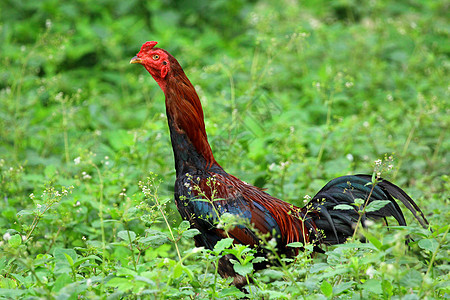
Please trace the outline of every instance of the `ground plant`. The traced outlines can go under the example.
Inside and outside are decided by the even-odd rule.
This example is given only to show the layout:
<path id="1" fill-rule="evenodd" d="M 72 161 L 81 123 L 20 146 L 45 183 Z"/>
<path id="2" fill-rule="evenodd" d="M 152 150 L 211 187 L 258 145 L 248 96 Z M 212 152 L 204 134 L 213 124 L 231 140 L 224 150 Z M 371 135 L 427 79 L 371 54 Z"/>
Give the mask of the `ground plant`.
<path id="1" fill-rule="evenodd" d="M 0 1 L 0 299 L 239 299 L 444 299 L 450 297 L 449 254 L 450 143 L 449 46 L 448 1 L 381 0 L 373 1 L 336 0 L 300 1 L 186 1 L 166 0 L 144 1 L 18 1 Z M 347 174 L 368 173 L 379 174 L 406 190 L 423 210 L 430 223 L 430 230 L 423 229 L 405 209 L 408 226 L 385 226 L 377 221 L 366 228 L 356 227 L 354 237 L 342 245 L 324 248 L 325 254 L 312 254 L 312 245 L 291 244 L 301 250 L 295 259 L 273 256 L 279 265 L 254 273 L 253 264 L 260 262 L 253 249 L 224 238 L 211 250 L 195 247 L 193 238 L 198 232 L 181 219 L 173 202 L 174 165 L 162 92 L 144 70 L 128 64 L 142 44 L 151 39 L 176 56 L 198 91 L 203 106 L 208 137 L 218 163 L 234 175 L 269 192 L 276 197 L 302 207 L 329 179 Z M 224 254 L 235 254 L 234 270 L 252 281 L 243 292 L 218 275 L 217 262 Z M 235 225 L 231 215 L 221 218 L 224 228 Z M 264 246 L 270 250 L 275 246 L 269 239 Z"/>

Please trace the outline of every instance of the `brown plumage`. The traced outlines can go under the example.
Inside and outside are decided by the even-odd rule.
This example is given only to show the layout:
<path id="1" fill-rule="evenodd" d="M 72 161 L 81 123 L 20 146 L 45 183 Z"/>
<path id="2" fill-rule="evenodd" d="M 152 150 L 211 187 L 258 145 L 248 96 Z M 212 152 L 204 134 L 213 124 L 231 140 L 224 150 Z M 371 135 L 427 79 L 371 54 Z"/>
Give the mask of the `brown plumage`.
<path id="1" fill-rule="evenodd" d="M 334 210 L 335 206 L 341 204 L 352 204 L 355 198 L 367 199 L 370 195 L 368 203 L 379 200 L 391 200 L 386 206 L 374 212 L 366 213 L 361 220 L 363 227 L 366 218 L 384 218 L 392 215 L 400 225 L 406 225 L 403 214 L 393 196 L 403 203 L 414 215 L 425 229 L 428 223 L 420 209 L 404 191 L 390 182 L 382 180 L 374 187 L 370 185 L 371 176 L 365 175 L 344 176 L 331 180 L 307 205 L 308 209 L 300 208 L 278 199 L 258 188 L 248 184 L 229 174 L 216 162 L 207 139 L 202 108 L 198 95 L 176 59 L 165 50 L 154 47 L 158 42 L 146 42 L 130 63 L 138 63 L 143 65 L 159 85 L 165 94 L 166 111 L 175 161 L 176 176 L 175 189 L 175 201 L 182 218 L 190 221 L 191 227 L 199 230 L 200 234 L 195 237 L 196 245 L 212 249 L 220 239 L 229 236 L 237 243 L 249 245 L 258 248 L 260 255 L 267 255 L 260 247 L 262 233 L 276 240 L 277 253 L 288 256 L 293 256 L 297 253 L 287 244 L 295 242 L 322 244 L 332 244 L 343 243 L 353 232 L 360 214 L 352 210 Z M 235 286 L 241 287 L 248 283 L 246 279 L 235 273 L 228 254 L 219 261 L 219 273 L 225 277 L 233 277 Z M 224 213 L 235 215 L 241 222 L 227 233 L 217 227 L 220 217 Z M 256 264 L 255 270 L 265 268 L 267 264 Z M 210 201 L 199 201 L 200 197 Z"/>

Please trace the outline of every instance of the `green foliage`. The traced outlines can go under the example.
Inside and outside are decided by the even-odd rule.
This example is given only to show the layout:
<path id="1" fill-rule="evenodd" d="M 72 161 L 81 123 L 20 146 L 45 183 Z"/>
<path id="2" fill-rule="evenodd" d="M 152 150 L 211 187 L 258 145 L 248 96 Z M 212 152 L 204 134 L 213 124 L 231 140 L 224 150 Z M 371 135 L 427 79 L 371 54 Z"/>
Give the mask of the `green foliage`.
<path id="1" fill-rule="evenodd" d="M 448 79 L 448 4 L 444 1 L 208 1 L 51 1 L 0 1 L 1 54 L 0 97 L 0 299 L 48 298 L 193 298 L 200 299 L 245 297 L 244 293 L 219 276 L 216 267 L 221 256 L 232 253 L 235 272 L 254 280 L 248 289 L 248 297 L 281 299 L 316 298 L 443 298 L 449 296 L 448 243 L 449 156 Z M 199 232 L 180 219 L 172 200 L 174 171 L 162 92 L 142 68 L 127 64 L 146 40 L 156 40 L 179 60 L 202 99 L 208 136 L 217 160 L 227 171 L 248 182 L 267 189 L 273 195 L 300 206 L 331 178 L 349 173 L 372 173 L 372 162 L 393 152 L 394 160 L 385 157 L 383 165 L 375 165 L 374 178 L 379 172 L 404 188 L 417 201 L 432 225 L 433 232 L 418 228 L 411 215 L 405 212 L 409 227 L 382 228 L 377 224 L 359 230 L 369 242 L 354 241 L 326 249 L 326 254 L 311 258 L 312 245 L 290 244 L 300 252 L 295 260 L 269 255 L 279 265 L 254 273 L 254 266 L 260 259 L 253 250 L 223 238 L 212 251 L 194 247 L 193 237 Z M 338 209 L 380 210 L 383 201 L 366 205 L 362 198 L 357 205 Z M 273 241 L 267 241 L 266 250 L 273 252 Z M 404 241 L 410 236 L 414 237 L 407 248 Z"/>

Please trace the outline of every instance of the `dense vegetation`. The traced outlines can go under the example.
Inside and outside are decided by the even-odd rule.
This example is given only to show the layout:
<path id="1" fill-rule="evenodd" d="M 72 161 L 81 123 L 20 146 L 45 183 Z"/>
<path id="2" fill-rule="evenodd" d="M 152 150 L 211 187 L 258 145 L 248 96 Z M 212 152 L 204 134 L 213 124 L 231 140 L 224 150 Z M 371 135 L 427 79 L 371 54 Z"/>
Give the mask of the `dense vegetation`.
<path id="1" fill-rule="evenodd" d="M 249 291 L 252 298 L 395 298 L 409 299 L 449 297 L 448 238 L 449 220 L 449 92 L 448 88 L 449 46 L 448 1 L 249 1 L 116 1 L 31 1 L 1 0 L 0 141 L 0 298 L 188 298 L 196 299 L 238 297 L 245 295 L 218 276 L 213 263 L 224 253 L 234 253 L 240 260 L 235 267 L 255 280 Z M 245 247 L 231 247 L 226 239 L 212 251 L 195 248 L 187 223 L 181 221 L 172 200 L 174 169 L 162 92 L 142 67 L 127 64 L 146 40 L 156 40 L 179 60 L 202 99 L 209 139 L 218 162 L 230 173 L 267 190 L 273 195 L 300 206 L 331 178 L 351 173 L 372 173 L 376 160 L 384 160 L 383 176 L 404 188 L 424 210 L 434 232 L 421 229 L 410 214 L 405 212 L 410 227 L 386 229 L 375 223 L 367 232 L 368 244 L 354 240 L 341 246 L 327 248 L 327 254 L 311 258 L 308 245 L 295 262 L 252 274 L 252 251 Z M 409 233 L 415 239 L 407 246 L 404 242 Z"/>

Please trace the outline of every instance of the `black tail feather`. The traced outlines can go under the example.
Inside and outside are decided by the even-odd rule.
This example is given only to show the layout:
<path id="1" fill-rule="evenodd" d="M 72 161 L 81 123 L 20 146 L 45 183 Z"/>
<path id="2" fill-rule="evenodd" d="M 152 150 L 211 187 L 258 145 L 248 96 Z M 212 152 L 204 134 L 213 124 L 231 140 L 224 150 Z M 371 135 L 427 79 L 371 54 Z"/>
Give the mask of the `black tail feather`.
<path id="1" fill-rule="evenodd" d="M 430 226 L 422 211 L 414 201 L 402 189 L 390 182 L 386 180 L 382 180 L 379 184 L 386 192 L 394 198 L 402 202 L 411 212 L 424 229 L 426 229 Z"/>
<path id="2" fill-rule="evenodd" d="M 391 216 L 395 218 L 399 225 L 406 226 L 406 221 L 402 211 L 395 199 L 403 203 L 412 213 L 419 222 L 424 228 L 428 228 L 428 222 L 423 213 L 417 205 L 402 189 L 388 181 L 380 179 L 374 187 L 371 183 L 372 179 L 371 175 L 353 175 L 351 176 L 343 176 L 332 180 L 319 191 L 310 202 L 309 206 L 315 213 L 311 217 L 318 229 L 324 231 L 324 237 L 320 237 L 322 242 L 328 244 L 336 244 L 345 242 L 348 237 L 352 236 L 360 216 L 356 208 L 352 210 L 347 210 L 335 209 L 336 206 L 341 204 L 352 205 L 357 198 L 365 200 L 369 199 L 367 203 L 380 200 L 389 200 L 390 202 L 379 210 L 365 213 L 361 218 L 361 223 L 363 227 L 367 218 L 372 219 L 384 218 L 387 224 L 386 217 Z"/>

